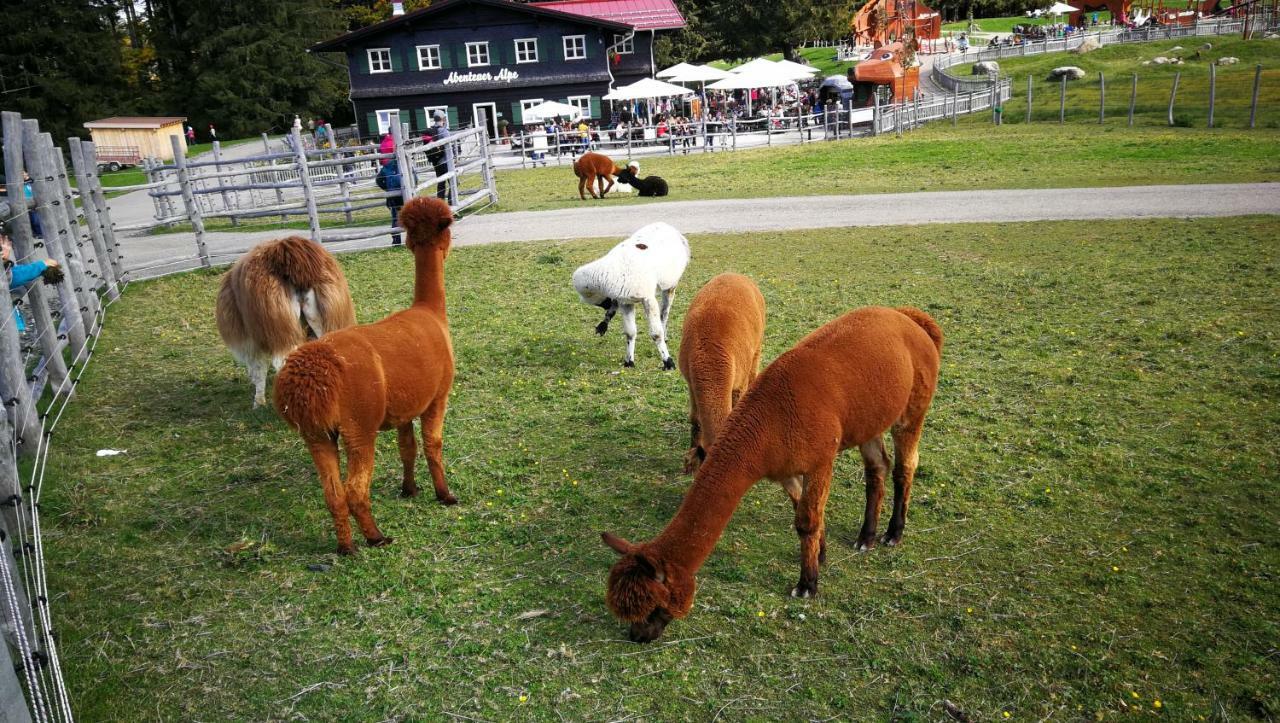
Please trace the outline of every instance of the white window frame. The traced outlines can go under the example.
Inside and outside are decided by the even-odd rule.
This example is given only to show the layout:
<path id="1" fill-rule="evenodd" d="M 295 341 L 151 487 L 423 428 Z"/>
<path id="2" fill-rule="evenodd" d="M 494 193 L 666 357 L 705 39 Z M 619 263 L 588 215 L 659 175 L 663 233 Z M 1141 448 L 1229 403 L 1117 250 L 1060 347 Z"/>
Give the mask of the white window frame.
<path id="1" fill-rule="evenodd" d="M 433 45 L 422 45 L 416 46 L 418 63 L 418 70 L 433 70 L 442 68 L 441 47 L 438 43 Z M 434 49 L 434 64 L 430 64 L 424 61 L 430 60 L 430 54 L 424 55 L 424 51 L 430 51 Z"/>
<path id="2" fill-rule="evenodd" d="M 433 118 L 435 111 L 441 111 L 445 116 L 445 124 L 447 128 L 449 124 L 448 120 L 449 112 L 448 114 L 449 107 L 446 105 L 442 105 L 438 106 L 425 106 L 424 109 L 426 116 L 427 126 L 434 126 L 434 122 Z"/>
<path id="3" fill-rule="evenodd" d="M 476 42 L 466 42 L 467 62 L 467 67 L 485 67 L 491 65 L 491 57 L 489 45 L 489 41 L 480 41 Z M 472 62 L 472 53 L 473 49 L 480 49 L 483 48 L 484 58 L 484 62 Z"/>
<path id="4" fill-rule="evenodd" d="M 515 52 L 516 64 L 534 63 L 539 62 L 537 38 L 518 38 L 513 41 Z M 521 59 L 522 52 L 521 43 L 526 43 L 531 44 L 532 52 L 532 58 Z"/>
<path id="5" fill-rule="evenodd" d="M 375 110 L 375 114 L 377 119 L 379 129 L 378 132 L 379 137 L 390 132 L 391 122 L 400 122 L 400 109 L 387 109 Z"/>
<path id="6" fill-rule="evenodd" d="M 521 125 L 528 125 L 531 123 L 524 119 L 524 114 L 528 109 L 544 102 L 544 99 L 540 98 L 534 99 L 522 99 L 519 101 L 521 105 Z"/>
<path id="7" fill-rule="evenodd" d="M 388 73 L 393 72 L 394 67 L 392 61 L 391 50 L 388 46 L 383 48 L 370 48 L 366 49 L 368 67 L 371 74 L 380 73 Z M 375 53 L 379 53 L 377 66 L 375 69 Z M 385 68 L 381 61 L 383 52 L 385 55 Z"/>
<path id="8" fill-rule="evenodd" d="M 565 60 L 581 60 L 586 59 L 587 55 L 586 50 L 586 35 L 564 35 L 562 39 L 563 52 Z M 571 41 L 581 41 L 581 55 L 570 55 Z"/>
<path id="9" fill-rule="evenodd" d="M 634 34 L 629 35 L 621 34 L 614 34 L 614 52 L 619 55 L 634 54 Z"/>
<path id="10" fill-rule="evenodd" d="M 580 95 L 578 96 L 570 96 L 566 99 L 568 104 L 578 107 L 582 112 L 582 119 L 592 119 L 590 100 L 592 96 L 588 95 Z"/>

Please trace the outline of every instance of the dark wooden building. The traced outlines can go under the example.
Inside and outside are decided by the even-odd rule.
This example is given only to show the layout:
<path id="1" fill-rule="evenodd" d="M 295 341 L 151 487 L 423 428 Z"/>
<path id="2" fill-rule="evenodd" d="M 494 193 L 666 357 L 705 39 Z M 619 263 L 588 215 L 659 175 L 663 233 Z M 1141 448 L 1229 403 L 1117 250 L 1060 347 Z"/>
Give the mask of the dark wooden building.
<path id="1" fill-rule="evenodd" d="M 653 41 L 658 30 L 683 27 L 684 21 L 670 0 L 564 0 L 542 3 L 523 3 L 510 0 L 447 0 L 349 33 L 311 48 L 310 53 L 345 52 L 350 76 L 350 96 L 358 124 L 366 135 L 382 135 L 396 116 L 415 131 L 426 129 L 435 110 L 446 112 L 451 129 L 472 125 L 482 109 L 495 136 L 498 119 L 505 119 L 515 127 L 523 123 L 523 110 L 549 99 L 579 106 L 587 118 L 602 119 L 602 98 L 610 89 L 653 75 Z"/>

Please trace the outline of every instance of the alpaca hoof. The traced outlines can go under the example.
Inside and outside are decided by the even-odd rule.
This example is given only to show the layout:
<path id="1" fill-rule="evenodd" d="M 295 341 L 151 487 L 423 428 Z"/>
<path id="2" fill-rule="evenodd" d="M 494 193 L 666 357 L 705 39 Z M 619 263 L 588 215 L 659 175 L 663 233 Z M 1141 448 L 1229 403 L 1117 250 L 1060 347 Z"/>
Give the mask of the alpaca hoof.
<path id="1" fill-rule="evenodd" d="M 668 357 L 663 363 L 663 367 L 662 367 L 664 371 L 676 369 L 676 363 L 673 358 Z"/>
<path id="2" fill-rule="evenodd" d="M 458 502 L 457 498 L 453 494 L 449 494 L 442 497 L 437 495 L 437 500 L 442 504 L 446 506 L 452 506 L 457 504 Z"/>
<path id="3" fill-rule="evenodd" d="M 882 539 L 882 544 L 888 547 L 896 547 L 901 541 L 902 533 L 886 533 Z"/>
<path id="4" fill-rule="evenodd" d="M 876 547 L 877 542 L 874 537 L 863 539 L 859 539 L 857 546 L 857 550 L 860 552 L 867 552 Z"/>
<path id="5" fill-rule="evenodd" d="M 608 322 L 602 322 L 595 326 L 595 333 L 600 336 L 604 336 L 608 329 Z"/>
<path id="6" fill-rule="evenodd" d="M 402 488 L 401 495 L 402 498 L 412 498 L 418 496 L 420 492 L 419 488 L 415 486 L 410 488 Z"/>
<path id="7" fill-rule="evenodd" d="M 354 545 L 350 544 L 342 545 L 344 544 L 339 544 L 336 550 L 337 554 L 345 556 L 353 556 L 356 552 Z"/>
<path id="8" fill-rule="evenodd" d="M 804 599 L 816 597 L 817 593 L 816 584 L 811 586 L 801 583 L 796 586 L 791 590 L 790 595 L 791 597 Z"/>
<path id="9" fill-rule="evenodd" d="M 633 360 L 624 360 L 623 365 L 624 367 L 629 368 L 634 368 L 635 364 Z"/>
<path id="10" fill-rule="evenodd" d="M 368 546 L 376 548 L 385 547 L 393 543 L 394 539 L 393 537 L 384 537 L 376 539 L 368 539 L 367 542 Z"/>

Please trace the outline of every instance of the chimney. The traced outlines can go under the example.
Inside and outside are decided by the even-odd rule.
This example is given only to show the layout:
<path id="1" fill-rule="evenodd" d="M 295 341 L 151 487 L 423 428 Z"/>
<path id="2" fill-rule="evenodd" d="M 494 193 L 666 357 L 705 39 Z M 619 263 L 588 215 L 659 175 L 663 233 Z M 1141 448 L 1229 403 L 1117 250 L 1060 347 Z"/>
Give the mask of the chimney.
<path id="1" fill-rule="evenodd" d="M 392 5 L 392 17 L 405 15 L 404 5 L 402 1 L 398 0 L 393 0 Z"/>

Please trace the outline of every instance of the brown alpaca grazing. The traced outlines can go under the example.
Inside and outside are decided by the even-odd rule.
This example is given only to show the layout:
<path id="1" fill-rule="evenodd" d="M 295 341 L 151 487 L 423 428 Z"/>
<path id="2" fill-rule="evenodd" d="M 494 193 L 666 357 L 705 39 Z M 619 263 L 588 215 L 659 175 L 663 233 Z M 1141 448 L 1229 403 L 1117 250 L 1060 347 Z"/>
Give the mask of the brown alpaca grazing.
<path id="1" fill-rule="evenodd" d="M 448 395 L 454 378 L 454 362 L 445 303 L 444 263 L 450 249 L 452 214 L 448 204 L 433 198 L 417 198 L 404 205 L 399 218 L 407 233 L 407 248 L 414 254 L 415 280 L 412 306 L 376 322 L 336 332 L 301 346 L 289 356 L 275 383 L 274 400 L 279 415 L 300 433 L 313 458 L 335 526 L 340 554 L 354 553 L 349 516 L 354 516 L 369 546 L 380 547 L 393 541 L 381 533 L 371 513 L 370 489 L 377 432 L 396 428 L 403 471 L 402 496 L 413 497 L 419 492 L 413 475 L 416 452 L 412 420 L 421 418 L 423 444 L 437 499 L 448 506 L 458 502 L 446 485 L 442 452 L 442 433 Z M 340 479 L 338 440 L 342 439 L 347 458 L 347 480 Z"/>
<path id="2" fill-rule="evenodd" d="M 239 259 L 223 277 L 216 303 L 216 318 L 219 334 L 236 359 L 247 366 L 254 393 L 253 407 L 264 405 L 268 363 L 278 370 L 287 354 L 307 340 L 308 336 L 320 337 L 329 332 L 352 326 L 355 322 L 354 308 L 345 276 L 333 256 L 318 244 L 305 238 L 293 236 L 260 244 Z"/>
<path id="3" fill-rule="evenodd" d="M 589 191 L 592 197 L 603 199 L 606 193 L 613 188 L 614 183 L 613 176 L 621 171 L 610 158 L 602 154 L 593 152 L 586 152 L 573 163 L 574 174 L 579 178 L 579 187 L 580 199 L 585 200 L 585 191 Z M 595 187 L 598 180 L 602 188 L 598 197 Z"/>
<path id="4" fill-rule="evenodd" d="M 640 643 L 656 639 L 671 620 L 688 615 L 696 591 L 695 574 L 712 551 L 745 492 L 763 477 L 781 483 L 795 505 L 795 526 L 801 542 L 801 574 L 792 596 L 809 597 L 816 594 L 820 563 L 825 559 L 824 512 L 836 458 L 842 450 L 857 445 L 863 457 L 866 474 L 866 513 L 857 544 L 862 551 L 874 547 L 888 458 L 881 435 L 890 429 L 895 447 L 893 513 L 883 540 L 890 547 L 901 542 L 924 419 L 936 387 L 943 336 L 934 319 L 916 308 L 867 307 L 848 313 L 813 332 L 763 370 L 731 413 L 673 520 L 649 543 L 633 544 L 604 532 L 603 541 L 622 556 L 610 572 L 606 601 L 613 614 L 630 623 L 630 639 Z"/>
<path id="5" fill-rule="evenodd" d="M 694 297 L 686 314 L 679 351 L 679 368 L 689 387 L 691 434 L 690 448 L 685 456 L 684 473 L 694 473 L 705 458 L 726 418 L 758 374 L 765 331 L 765 301 L 756 284 L 748 277 L 733 273 L 725 273 L 717 276 L 702 287 Z"/>

